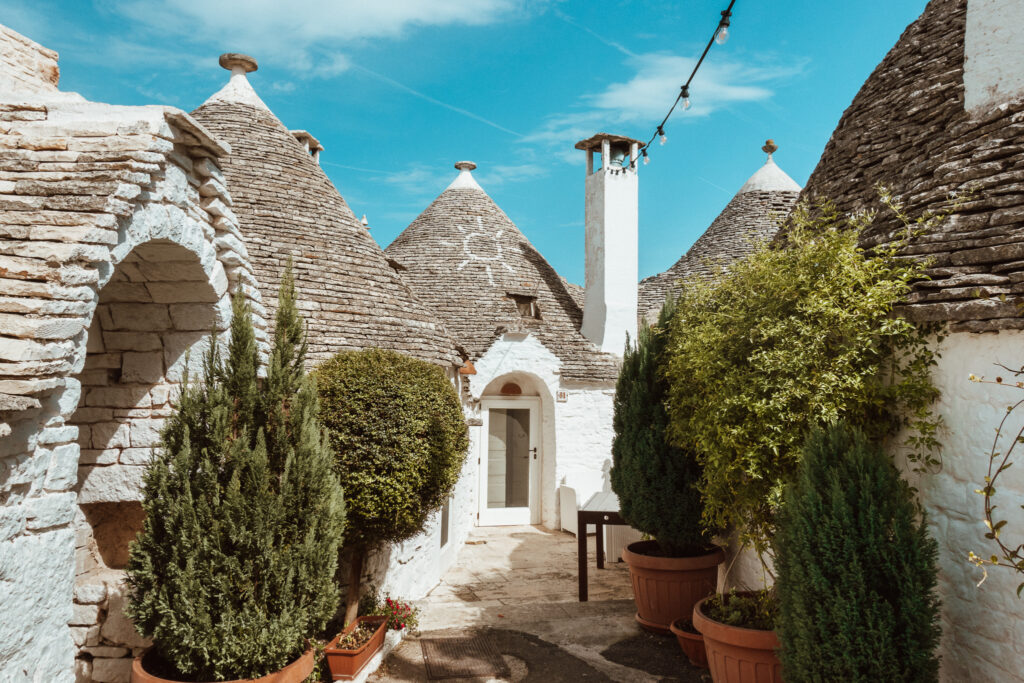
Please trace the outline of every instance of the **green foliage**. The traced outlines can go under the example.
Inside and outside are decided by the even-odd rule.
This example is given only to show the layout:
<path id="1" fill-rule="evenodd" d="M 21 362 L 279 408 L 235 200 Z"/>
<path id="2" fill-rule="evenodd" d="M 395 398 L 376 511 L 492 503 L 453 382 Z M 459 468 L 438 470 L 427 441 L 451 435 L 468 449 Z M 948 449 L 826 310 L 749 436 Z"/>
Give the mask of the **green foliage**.
<path id="1" fill-rule="evenodd" d="M 725 594 L 718 593 L 709 598 L 702 606 L 703 613 L 714 621 L 737 627 L 760 630 L 774 630 L 778 621 L 779 605 L 773 590 L 766 589 L 758 591 L 740 593 L 735 591 Z"/>
<path id="2" fill-rule="evenodd" d="M 614 398 L 614 438 L 612 448 L 611 486 L 619 498 L 621 514 L 633 527 L 654 537 L 668 556 L 693 555 L 704 551 L 711 541 L 701 523 L 702 502 L 696 486 L 700 478 L 700 469 L 691 450 L 672 446 L 666 439 L 667 417 L 663 403 L 668 385 L 662 374 L 667 326 L 675 308 L 670 299 L 661 310 L 656 328 L 640 325 L 636 345 L 627 344 Z"/>
<path id="3" fill-rule="evenodd" d="M 813 216 L 805 206 L 794 211 L 783 249 L 764 244 L 748 258 L 734 264 L 712 283 L 687 282 L 673 318 L 666 353 L 668 359 L 670 438 L 675 443 L 695 449 L 703 470 L 704 522 L 711 529 L 733 527 L 762 554 L 769 550 L 784 486 L 795 476 L 805 435 L 814 426 L 846 419 L 875 438 L 909 427 L 908 455 L 918 468 L 934 464 L 938 419 L 929 408 L 938 394 L 929 376 L 936 359 L 927 342 L 931 329 L 915 326 L 894 313 L 894 308 L 909 292 L 912 281 L 925 279 L 925 262 L 897 257 L 906 242 L 942 217 L 928 216 L 911 223 L 890 200 L 889 205 L 905 223 L 905 237 L 867 253 L 857 246 L 858 235 L 871 216 L 840 217 L 826 204 Z"/>
<path id="4" fill-rule="evenodd" d="M 261 676 L 285 666 L 305 650 L 307 639 L 320 632 L 338 607 L 339 591 L 334 579 L 344 526 L 343 494 L 333 470 L 334 458 L 319 424 L 317 389 L 303 371 L 305 345 L 289 269 L 281 286 L 274 345 L 266 382 L 257 379 L 258 355 L 250 310 L 241 294 L 235 295 L 226 362 L 214 337 L 204 359 L 204 382 L 186 384 L 175 414 L 166 422 L 160 451 L 146 472 L 143 507 L 146 513 L 144 529 L 132 546 L 127 570 L 131 593 L 127 612 L 142 635 L 153 639 L 158 654 L 188 680 L 220 680 Z"/>
<path id="5" fill-rule="evenodd" d="M 452 385 L 439 367 L 392 351 L 373 349 L 335 354 L 316 369 L 323 411 L 321 415 L 337 457 L 336 468 L 346 494 L 349 529 L 346 546 L 366 548 L 380 542 L 400 542 L 421 531 L 429 514 L 439 509 L 454 488 L 468 448 L 468 433 L 460 401 Z"/>
<path id="6" fill-rule="evenodd" d="M 861 432 L 842 425 L 814 431 L 806 443 L 796 482 L 786 494 L 776 546 L 777 591 L 780 603 L 779 636 L 782 644 L 781 657 L 786 681 L 938 681 L 939 603 L 936 593 L 938 544 L 930 537 L 909 485 L 902 479 L 890 458 Z"/>

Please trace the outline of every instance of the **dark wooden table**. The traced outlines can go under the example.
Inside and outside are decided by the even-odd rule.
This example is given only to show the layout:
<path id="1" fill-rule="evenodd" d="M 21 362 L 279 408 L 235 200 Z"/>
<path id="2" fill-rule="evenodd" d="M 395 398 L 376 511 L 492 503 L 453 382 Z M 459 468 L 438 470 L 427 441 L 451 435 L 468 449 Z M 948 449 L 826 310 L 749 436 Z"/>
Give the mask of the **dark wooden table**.
<path id="1" fill-rule="evenodd" d="M 603 529 L 604 525 L 628 525 L 619 514 L 619 503 L 616 495 L 611 491 L 595 493 L 577 513 L 578 564 L 579 568 L 579 601 L 588 601 L 587 534 L 587 526 L 593 524 L 596 528 L 596 563 L 598 569 L 604 569 L 604 546 Z"/>

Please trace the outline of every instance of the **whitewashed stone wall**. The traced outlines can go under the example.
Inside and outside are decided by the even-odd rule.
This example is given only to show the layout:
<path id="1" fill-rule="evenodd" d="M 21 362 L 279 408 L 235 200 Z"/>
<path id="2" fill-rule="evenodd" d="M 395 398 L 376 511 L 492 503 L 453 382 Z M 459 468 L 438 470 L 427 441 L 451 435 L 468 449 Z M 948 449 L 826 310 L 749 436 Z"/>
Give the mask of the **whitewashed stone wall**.
<path id="1" fill-rule="evenodd" d="M 260 345 L 267 347 L 262 307 L 216 159 L 228 152 L 183 112 L 165 107 L 119 107 L 90 103 L 75 94 L 55 92 L 56 72 L 30 66 L 17 72 L 6 57 L 25 53 L 26 40 L 5 29 L 0 32 L 0 82 L 0 257 L 0 606 L 0 681 L 69 681 L 75 677 L 75 653 L 80 652 L 78 678 L 102 681 L 126 680 L 123 655 L 138 644 L 121 613 L 121 589 L 89 551 L 96 541 L 76 495 L 80 477 L 89 503 L 138 499 L 138 472 L 181 370 L 180 353 L 188 346 L 177 333 L 197 339 L 191 316 L 173 317 L 172 307 L 182 301 L 222 307 L 228 291 L 240 286 L 255 307 Z M 174 263 L 191 262 L 191 271 L 180 280 L 144 282 L 151 308 L 137 309 L 123 298 L 139 262 L 160 262 L 159 252 L 175 254 Z M 160 355 L 137 355 L 159 350 L 137 348 L 140 339 L 158 339 Z M 34 70 L 44 79 L 33 86 L 23 83 Z M 80 442 L 89 446 L 80 471 Z"/>

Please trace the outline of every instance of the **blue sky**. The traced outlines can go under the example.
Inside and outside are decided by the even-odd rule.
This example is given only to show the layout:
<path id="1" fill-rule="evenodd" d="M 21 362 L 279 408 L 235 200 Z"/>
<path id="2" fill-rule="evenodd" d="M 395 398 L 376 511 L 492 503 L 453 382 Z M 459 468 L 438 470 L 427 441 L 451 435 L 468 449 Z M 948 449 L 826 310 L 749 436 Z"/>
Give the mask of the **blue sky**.
<path id="1" fill-rule="evenodd" d="M 583 282 L 583 154 L 571 146 L 599 129 L 645 139 L 667 110 L 728 0 L 627 1 L 563 0 L 263 0 L 0 0 L 0 21 L 61 53 L 62 89 L 81 92 L 87 99 L 122 104 L 169 104 L 191 111 L 225 83 L 228 73 L 217 66 L 217 55 L 228 50 L 254 55 L 261 67 L 249 80 L 286 127 L 307 129 L 323 142 L 322 166 L 358 215 L 367 214 L 375 238 L 384 247 L 457 175 L 451 164 L 463 158 L 478 163 L 477 180 L 564 277 Z M 729 42 L 714 46 L 691 89 L 692 109 L 674 115 L 666 128 L 668 144 L 654 147 L 640 178 L 640 276 L 665 270 L 688 248 L 765 158 L 759 147 L 770 137 L 780 145 L 775 161 L 800 184 L 805 183 L 842 112 L 877 63 L 926 4 L 924 0 L 865 0 L 834 2 L 736 0 Z"/>

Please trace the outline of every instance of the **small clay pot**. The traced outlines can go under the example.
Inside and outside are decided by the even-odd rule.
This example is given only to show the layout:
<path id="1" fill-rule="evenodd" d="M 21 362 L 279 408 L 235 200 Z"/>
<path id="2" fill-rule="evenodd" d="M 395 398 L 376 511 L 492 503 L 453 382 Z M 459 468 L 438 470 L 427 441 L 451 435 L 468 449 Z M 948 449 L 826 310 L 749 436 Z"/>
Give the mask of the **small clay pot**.
<path id="1" fill-rule="evenodd" d="M 780 646 L 776 632 L 738 627 L 711 620 L 701 609 L 708 598 L 704 598 L 695 605 L 692 619 L 694 628 L 703 635 L 711 676 L 714 683 L 782 683 L 782 666 L 775 652 Z"/>
<path id="2" fill-rule="evenodd" d="M 708 660 L 703 635 L 698 632 L 692 632 L 682 628 L 682 623 L 690 623 L 689 620 L 680 619 L 673 622 L 670 626 L 671 631 L 676 637 L 678 643 L 692 665 L 699 668 L 708 668 Z"/>
<path id="3" fill-rule="evenodd" d="M 237 679 L 224 683 L 301 683 L 312 673 L 315 663 L 315 650 L 311 648 L 296 660 L 277 671 L 255 679 Z M 146 671 L 146 661 L 152 651 L 148 651 L 142 655 L 135 658 L 132 665 L 131 678 L 131 683 L 181 683 L 175 679 L 165 679 Z"/>
<path id="4" fill-rule="evenodd" d="M 628 545 L 623 551 L 622 559 L 628 564 L 637 608 L 636 620 L 645 630 L 666 635 L 671 633 L 670 626 L 674 620 L 688 618 L 696 602 L 714 592 L 717 586 L 718 566 L 724 559 L 724 552 L 720 547 L 703 554 L 691 557 L 663 557 L 656 554 L 659 549 L 658 541 L 639 541 Z"/>

